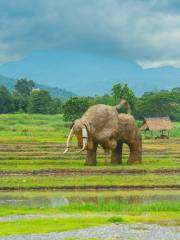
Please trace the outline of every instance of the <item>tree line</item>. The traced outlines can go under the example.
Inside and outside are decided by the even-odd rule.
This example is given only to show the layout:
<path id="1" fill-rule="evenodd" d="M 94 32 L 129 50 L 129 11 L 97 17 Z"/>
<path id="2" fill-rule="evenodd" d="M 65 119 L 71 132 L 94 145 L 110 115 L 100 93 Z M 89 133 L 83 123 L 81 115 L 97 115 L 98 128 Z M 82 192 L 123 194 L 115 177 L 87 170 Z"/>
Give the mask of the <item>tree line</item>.
<path id="1" fill-rule="evenodd" d="M 87 97 L 75 96 L 77 97 L 72 97 L 65 102 L 64 102 L 59 98 L 50 96 L 49 92 L 45 90 L 35 89 L 35 83 L 31 80 L 23 79 L 19 79 L 16 84 L 14 91 L 10 92 L 5 86 L 0 86 L 0 113 L 14 113 L 16 112 L 48 114 L 64 114 L 65 120 L 70 121 L 80 117 L 87 109 L 89 107 L 96 104 L 107 104 L 112 106 L 117 105 L 120 101 L 120 99 L 126 99 L 129 103 L 132 109 L 132 113 L 137 119 L 141 120 L 145 117 L 156 117 L 169 116 L 172 120 L 176 121 L 180 121 L 180 88 L 175 88 L 171 90 L 162 90 L 158 91 L 146 92 L 140 97 L 136 97 L 132 89 L 126 84 L 122 84 L 120 83 L 113 85 L 111 93 L 103 96 Z M 122 112 L 126 111 L 122 108 Z"/>
<path id="2" fill-rule="evenodd" d="M 112 87 L 111 94 L 102 96 L 90 97 L 73 97 L 68 100 L 63 106 L 63 111 L 65 119 L 72 121 L 75 119 L 80 117 L 86 109 L 92 105 L 97 104 L 106 104 L 114 106 L 120 103 L 120 99 L 126 99 L 129 103 L 132 109 L 132 113 L 136 119 L 142 120 L 146 117 L 163 117 L 168 116 L 174 121 L 180 121 L 180 88 L 175 88 L 171 90 L 162 90 L 158 91 L 146 92 L 140 97 L 136 97 L 132 89 L 126 84 L 122 84 L 118 83 Z M 122 112 L 126 112 L 126 109 L 122 109 Z"/>
<path id="3" fill-rule="evenodd" d="M 46 114 L 57 114 L 61 112 L 62 110 L 62 102 L 59 98 L 55 97 L 51 97 L 48 91 L 39 89 L 35 89 L 35 83 L 31 80 L 23 79 L 21 79 L 16 82 L 15 88 L 13 92 L 11 92 L 4 86 L 0 86 L 0 113 L 13 113 L 17 112 L 32 113 L 37 114 L 35 113 Z"/>

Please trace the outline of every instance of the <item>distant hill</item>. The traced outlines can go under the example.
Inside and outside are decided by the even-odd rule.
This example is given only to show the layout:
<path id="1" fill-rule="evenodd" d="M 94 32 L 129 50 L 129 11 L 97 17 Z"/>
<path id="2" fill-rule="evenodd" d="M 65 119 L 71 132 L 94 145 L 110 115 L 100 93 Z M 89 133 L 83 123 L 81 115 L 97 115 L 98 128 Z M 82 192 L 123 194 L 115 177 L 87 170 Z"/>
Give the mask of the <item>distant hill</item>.
<path id="1" fill-rule="evenodd" d="M 176 87 L 180 87 L 180 68 L 171 67 L 169 66 L 156 68 L 144 69 L 136 63 L 126 59 L 116 58 L 99 55 L 80 52 L 56 50 L 48 50 L 46 51 L 34 52 L 25 58 L 20 60 L 0 65 L 0 73 L 17 79 L 23 76 L 36 81 L 40 84 L 54 86 L 66 89 L 81 95 L 88 96 L 101 95 L 109 93 L 113 84 L 121 82 L 122 83 L 127 83 L 135 92 L 137 96 L 142 94 L 147 91 L 151 91 L 163 89 L 165 90 L 171 89 Z"/>
<path id="2" fill-rule="evenodd" d="M 46 90 L 50 92 L 51 96 L 59 97 L 63 100 L 65 100 L 71 97 L 76 95 L 75 93 L 68 91 L 64 89 L 61 89 L 56 87 L 52 87 L 41 84 L 36 83 L 36 88 L 42 89 Z M 4 85 L 5 86 L 11 91 L 13 91 L 17 80 L 12 78 L 7 77 L 2 75 L 0 75 L 0 85 Z"/>

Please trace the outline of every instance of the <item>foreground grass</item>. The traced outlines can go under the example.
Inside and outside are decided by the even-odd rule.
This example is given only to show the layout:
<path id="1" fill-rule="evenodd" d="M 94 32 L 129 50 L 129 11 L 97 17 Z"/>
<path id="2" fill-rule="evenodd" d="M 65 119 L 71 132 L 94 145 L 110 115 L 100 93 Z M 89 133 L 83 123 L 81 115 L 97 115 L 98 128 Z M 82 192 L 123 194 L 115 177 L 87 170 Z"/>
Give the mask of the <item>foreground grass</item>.
<path id="1" fill-rule="evenodd" d="M 38 233 L 59 232 L 78 229 L 108 224 L 117 223 L 128 223 L 128 224 L 140 222 L 143 223 L 156 223 L 164 225 L 169 225 L 173 224 L 180 225 L 179 216 L 172 214 L 161 214 L 163 215 L 139 216 L 126 216 L 118 217 L 120 216 L 108 217 L 98 217 L 66 218 L 56 218 L 42 219 L 20 220 L 9 222 L 1 222 L 0 234 L 1 236 L 10 235 L 25 234 Z"/>
<path id="2" fill-rule="evenodd" d="M 26 234 L 35 233 L 59 232 L 77 229 L 85 228 L 90 227 L 97 226 L 109 223 L 108 220 L 110 219 L 107 217 L 95 217 L 91 218 L 65 218 L 67 219 L 61 218 L 41 219 L 21 220 L 9 222 L 1 222 L 0 234 L 1 236 L 8 235 Z"/>

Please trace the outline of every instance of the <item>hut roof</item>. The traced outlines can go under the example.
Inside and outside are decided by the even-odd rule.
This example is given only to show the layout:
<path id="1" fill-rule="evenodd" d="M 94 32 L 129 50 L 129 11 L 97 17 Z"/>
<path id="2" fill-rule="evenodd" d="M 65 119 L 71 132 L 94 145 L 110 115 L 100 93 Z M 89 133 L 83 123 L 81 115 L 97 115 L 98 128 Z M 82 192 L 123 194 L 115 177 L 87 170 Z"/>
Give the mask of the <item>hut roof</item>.
<path id="1" fill-rule="evenodd" d="M 141 130 L 160 131 L 163 130 L 172 130 L 173 128 L 172 122 L 171 121 L 169 117 L 160 117 L 158 118 L 145 118 L 143 123 L 141 127 Z"/>

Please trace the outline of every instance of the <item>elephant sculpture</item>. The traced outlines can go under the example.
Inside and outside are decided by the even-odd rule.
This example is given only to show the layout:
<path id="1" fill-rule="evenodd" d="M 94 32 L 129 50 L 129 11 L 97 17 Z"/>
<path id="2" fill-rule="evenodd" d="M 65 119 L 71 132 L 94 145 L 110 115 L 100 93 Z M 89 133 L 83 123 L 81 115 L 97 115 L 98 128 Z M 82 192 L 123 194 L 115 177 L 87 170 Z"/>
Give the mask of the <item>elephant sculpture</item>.
<path id="1" fill-rule="evenodd" d="M 130 152 L 129 156 L 128 163 L 141 163 L 142 157 L 142 144 L 141 135 L 139 130 L 136 125 L 134 117 L 130 113 L 126 114 L 122 113 L 119 114 L 120 109 L 124 104 L 127 108 L 128 104 L 126 100 L 122 100 L 120 104 L 116 106 L 111 106 L 102 104 L 98 104 L 90 107 L 83 115 L 80 119 L 75 120 L 72 127 L 67 140 L 65 153 L 68 151 L 73 137 L 75 135 L 78 141 L 78 145 L 81 149 L 80 152 L 86 150 L 87 152 L 86 160 L 85 165 L 96 165 L 96 155 L 98 144 L 102 147 L 106 153 L 111 152 L 111 164 L 122 164 L 122 147 L 124 142 L 129 146 Z"/>

